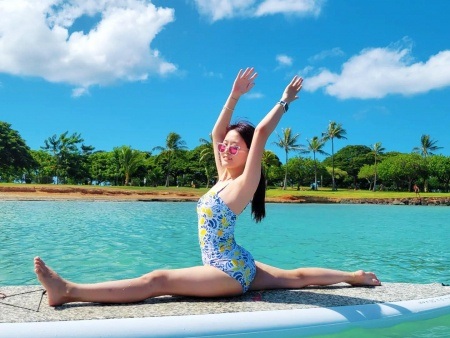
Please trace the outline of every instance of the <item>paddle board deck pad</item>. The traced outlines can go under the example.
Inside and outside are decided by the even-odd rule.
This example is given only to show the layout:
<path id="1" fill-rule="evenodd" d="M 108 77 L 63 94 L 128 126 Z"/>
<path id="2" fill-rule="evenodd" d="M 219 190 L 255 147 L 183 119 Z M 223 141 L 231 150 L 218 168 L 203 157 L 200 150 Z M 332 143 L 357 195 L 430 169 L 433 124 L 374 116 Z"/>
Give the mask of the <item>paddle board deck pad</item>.
<path id="1" fill-rule="evenodd" d="M 441 287 L 444 291 L 449 293 L 440 296 L 401 301 L 373 303 L 368 304 L 302 308 L 295 309 L 239 312 L 172 315 L 135 318 L 127 318 L 68 320 L 0 323 L 0 337 L 83 337 L 238 337 L 298 337 L 334 333 L 351 328 L 360 327 L 370 328 L 379 327 L 386 327 L 409 321 L 428 319 L 450 314 L 450 287 Z M 89 307 L 96 307 L 96 305 L 82 304 L 82 311 L 89 311 Z M 108 312 L 108 306 L 101 306 L 104 311 Z M 126 306 L 122 306 L 122 313 L 126 313 Z M 170 302 L 170 306 L 175 307 L 177 302 Z M 65 311 L 57 307 L 54 311 Z M 214 299 L 208 303 L 214 303 Z M 142 306 L 152 306 L 146 304 Z"/>

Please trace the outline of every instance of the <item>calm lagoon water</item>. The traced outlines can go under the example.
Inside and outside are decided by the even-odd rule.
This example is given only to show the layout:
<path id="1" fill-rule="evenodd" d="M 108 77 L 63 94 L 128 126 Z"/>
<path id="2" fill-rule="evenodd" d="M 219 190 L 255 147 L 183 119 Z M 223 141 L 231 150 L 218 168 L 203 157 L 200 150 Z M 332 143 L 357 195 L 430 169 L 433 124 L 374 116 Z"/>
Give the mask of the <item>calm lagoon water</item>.
<path id="1" fill-rule="evenodd" d="M 0 234 L 0 285 L 35 285 L 37 281 L 32 270 L 32 260 L 37 254 L 65 277 L 80 282 L 92 282 L 137 276 L 157 268 L 177 268 L 202 264 L 197 239 L 197 221 L 194 202 L 82 202 L 78 201 L 50 202 L 45 201 L 31 202 L 1 201 Z M 286 268 L 292 268 L 300 266 L 318 266 L 349 270 L 362 269 L 374 271 L 383 282 L 432 283 L 436 282 L 450 284 L 450 252 L 449 248 L 450 208 L 444 207 L 358 205 L 273 204 L 267 204 L 267 218 L 260 225 L 251 221 L 249 209 L 239 217 L 236 235 L 238 242 L 251 251 L 256 260 Z M 434 323 L 433 330 L 440 326 Z M 446 334 L 450 334 L 448 323 Z"/>

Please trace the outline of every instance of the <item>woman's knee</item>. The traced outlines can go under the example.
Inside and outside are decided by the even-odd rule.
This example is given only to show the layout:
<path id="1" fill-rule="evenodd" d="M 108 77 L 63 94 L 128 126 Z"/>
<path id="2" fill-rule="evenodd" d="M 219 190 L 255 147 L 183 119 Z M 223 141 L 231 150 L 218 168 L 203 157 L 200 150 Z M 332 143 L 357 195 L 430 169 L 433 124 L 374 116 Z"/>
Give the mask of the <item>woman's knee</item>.
<path id="1" fill-rule="evenodd" d="M 147 286 L 148 288 L 152 290 L 152 293 L 159 294 L 167 285 L 168 279 L 169 281 L 168 275 L 168 271 L 166 270 L 155 270 L 153 271 L 143 275 L 139 278 L 143 284 Z"/>

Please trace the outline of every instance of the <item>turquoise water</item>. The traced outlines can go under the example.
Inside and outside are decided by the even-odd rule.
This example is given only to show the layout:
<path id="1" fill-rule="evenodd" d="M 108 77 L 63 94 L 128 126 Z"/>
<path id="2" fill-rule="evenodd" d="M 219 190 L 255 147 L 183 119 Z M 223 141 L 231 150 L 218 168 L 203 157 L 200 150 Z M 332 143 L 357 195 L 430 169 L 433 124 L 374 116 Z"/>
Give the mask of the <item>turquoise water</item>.
<path id="1" fill-rule="evenodd" d="M 80 282 L 91 282 L 138 276 L 151 270 L 159 268 L 176 268 L 202 264 L 198 247 L 195 203 L 149 202 L 25 202 L 1 201 L 0 236 L 0 285 L 35 285 L 37 281 L 32 270 L 32 258 L 38 254 L 65 277 Z M 261 224 L 252 223 L 248 209 L 240 216 L 236 235 L 237 241 L 251 251 L 255 258 L 266 263 L 286 268 L 302 266 L 320 266 L 347 270 L 364 269 L 376 272 L 382 282 L 432 283 L 436 282 L 450 284 L 449 216 L 450 209 L 444 207 L 355 205 L 267 204 L 267 219 Z M 441 325 L 432 323 L 432 330 L 438 329 Z M 388 335 L 385 337 L 399 337 L 403 335 Z M 448 323 L 446 334 L 450 335 Z M 362 335 L 357 330 L 355 336 Z"/>

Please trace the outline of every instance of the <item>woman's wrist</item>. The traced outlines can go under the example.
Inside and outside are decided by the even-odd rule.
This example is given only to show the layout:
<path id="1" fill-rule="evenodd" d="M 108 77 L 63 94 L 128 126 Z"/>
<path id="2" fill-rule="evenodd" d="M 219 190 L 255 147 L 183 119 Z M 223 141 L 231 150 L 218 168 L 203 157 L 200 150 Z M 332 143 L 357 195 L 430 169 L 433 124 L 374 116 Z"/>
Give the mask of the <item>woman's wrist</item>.
<path id="1" fill-rule="evenodd" d="M 277 105 L 281 107 L 282 107 L 282 108 L 285 114 L 288 111 L 289 107 L 289 105 L 287 101 L 286 101 L 281 100 L 277 102 Z"/>
<path id="2" fill-rule="evenodd" d="M 235 101 L 238 101 L 241 95 L 237 93 L 232 93 L 234 92 L 230 93 L 229 98 Z"/>
<path id="3" fill-rule="evenodd" d="M 287 102 L 285 103 L 289 104 L 294 101 L 292 100 L 287 97 L 282 96 L 280 100 L 280 101 Z"/>

